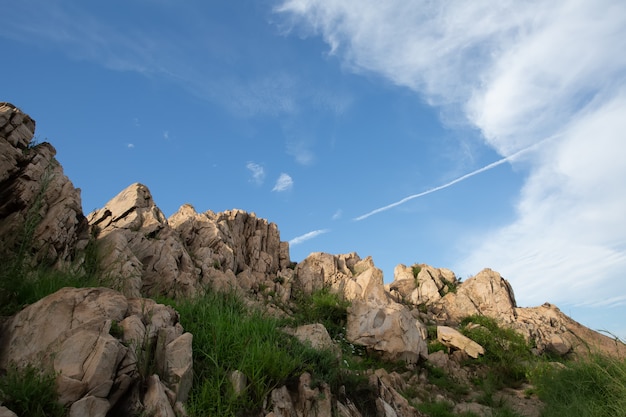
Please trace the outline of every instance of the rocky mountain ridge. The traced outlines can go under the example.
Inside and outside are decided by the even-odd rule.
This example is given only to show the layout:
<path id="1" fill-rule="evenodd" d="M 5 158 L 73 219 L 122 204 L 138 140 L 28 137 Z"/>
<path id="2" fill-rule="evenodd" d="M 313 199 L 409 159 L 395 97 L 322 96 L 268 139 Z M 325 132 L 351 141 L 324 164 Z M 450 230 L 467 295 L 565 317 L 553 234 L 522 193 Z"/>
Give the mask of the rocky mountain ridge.
<path id="1" fill-rule="evenodd" d="M 485 354 L 483 347 L 456 330 L 463 317 L 483 314 L 516 331 L 532 344 L 536 354 L 583 355 L 591 351 L 626 357 L 626 346 L 577 323 L 551 304 L 530 308 L 518 308 L 510 283 L 489 268 L 462 282 L 450 270 L 422 264 L 396 266 L 393 281 L 385 286 L 382 273 L 370 257 L 362 259 L 356 253 L 342 254 L 313 253 L 297 264 L 290 261 L 288 243 L 281 241 L 277 225 L 240 210 L 198 213 L 188 204 L 167 219 L 157 206 L 146 186 L 135 182 L 101 208 L 85 216 L 81 210 L 80 195 L 54 158 L 55 151 L 51 144 L 31 145 L 36 122 L 13 105 L 0 102 L 0 248 L 5 259 L 20 252 L 33 265 L 46 264 L 58 269 L 82 268 L 85 248 L 92 242 L 98 248 L 101 273 L 110 288 L 63 289 L 31 305 L 3 322 L 0 342 L 0 369 L 31 363 L 57 372 L 57 391 L 70 416 L 130 415 L 137 411 L 156 416 L 185 415 L 184 404 L 192 385 L 192 335 L 183 330 L 176 311 L 153 301 L 152 297 L 193 298 L 209 290 L 235 292 L 256 308 L 262 308 L 275 315 L 289 315 L 295 299 L 326 288 L 350 302 L 345 329 L 345 339 L 388 361 L 403 361 L 411 370 L 421 363 L 431 363 L 463 379 L 462 361 Z M 269 396 L 261 415 L 270 416 L 363 416 L 356 403 L 323 386 L 312 389 L 304 372 L 297 387 L 278 386 Z M 378 369 L 369 375 L 376 395 L 376 416 L 422 416 L 399 392 L 408 384 L 407 378 Z M 334 346 L 326 329 L 317 327 L 293 328 L 293 335 L 315 346 Z M 437 329 L 435 338 L 449 348 L 449 355 L 440 351 L 429 354 L 429 327 Z M 141 359 L 149 350 L 155 362 L 153 374 L 143 375 Z M 142 377 L 147 383 L 141 390 L 136 382 Z"/>

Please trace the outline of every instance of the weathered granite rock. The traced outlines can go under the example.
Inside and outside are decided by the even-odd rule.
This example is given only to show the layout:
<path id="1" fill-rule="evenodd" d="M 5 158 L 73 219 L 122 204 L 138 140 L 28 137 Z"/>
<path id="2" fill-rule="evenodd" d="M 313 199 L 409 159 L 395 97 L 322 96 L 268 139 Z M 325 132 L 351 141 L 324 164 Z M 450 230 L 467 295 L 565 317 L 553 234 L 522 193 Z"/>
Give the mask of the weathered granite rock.
<path id="1" fill-rule="evenodd" d="M 449 292 L 432 306 L 432 310 L 437 314 L 439 321 L 454 324 L 458 324 L 462 318 L 472 315 L 483 315 L 494 318 L 503 324 L 512 323 L 516 316 L 516 302 L 511 285 L 496 272 L 489 269 L 484 269 L 475 276 L 459 284 L 455 293 Z"/>
<path id="2" fill-rule="evenodd" d="M 395 389 L 393 380 L 399 381 L 398 375 L 390 375 L 384 369 L 380 369 L 370 376 L 370 384 L 378 394 L 376 400 L 377 416 L 384 417 L 419 417 L 423 415 L 410 404 L 407 399 L 403 396 Z"/>
<path id="3" fill-rule="evenodd" d="M 319 350 L 329 350 L 335 352 L 338 356 L 341 353 L 339 348 L 333 342 L 326 328 L 320 323 L 316 323 L 314 324 L 302 325 L 294 329 L 288 328 L 283 329 L 285 333 L 295 336 L 301 342 L 309 345 L 313 348 Z"/>
<path id="4" fill-rule="evenodd" d="M 547 351 L 561 355 L 571 354 L 584 356 L 590 353 L 598 353 L 618 357 L 626 357 L 626 345 L 582 325 L 561 312 L 557 307 L 548 303 L 538 307 L 516 309 L 516 321 L 510 325 L 524 335 L 527 340 L 533 340 L 538 353 Z"/>
<path id="5" fill-rule="evenodd" d="M 295 270 L 295 274 L 297 278 L 294 284 L 297 289 L 307 295 L 312 293 L 325 287 L 331 287 L 337 291 L 345 293 L 345 286 L 350 284 L 355 273 L 355 265 L 361 261 L 360 257 L 355 253 L 336 255 L 325 253 L 317 252 L 311 254 L 297 265 Z M 361 292 L 360 288 L 358 291 L 349 291 L 352 292 Z"/>
<path id="6" fill-rule="evenodd" d="M 276 225 L 258 217 L 253 213 L 248 213 L 241 210 L 234 210 L 217 213 L 210 211 L 198 214 L 191 205 L 185 204 L 169 218 L 169 223 L 179 234 L 205 276 L 210 275 L 212 268 L 225 272 L 229 270 L 236 275 L 248 270 L 255 278 L 255 282 L 270 276 L 275 276 L 280 270 L 288 267 L 290 263 L 289 259 L 288 242 L 280 242 L 280 236 Z"/>
<path id="7" fill-rule="evenodd" d="M 141 295 L 165 295 L 171 297 L 196 295 L 198 288 L 198 271 L 178 235 L 168 224 L 167 219 L 155 204 L 149 190 L 144 185 L 136 183 L 129 186 L 106 204 L 104 208 L 92 212 L 88 217 L 90 225 L 99 230 L 100 250 L 105 261 L 103 268 L 111 280 L 120 282 L 120 289 L 130 296 L 137 296 L 138 279 L 137 274 L 141 270 Z M 108 255 L 112 253 L 119 254 L 114 258 Z"/>
<path id="8" fill-rule="evenodd" d="M 416 305 L 423 304 L 430 304 L 440 299 L 452 289 L 457 286 L 458 282 L 454 273 L 448 269 L 442 268 L 435 268 L 425 264 L 413 265 L 409 267 L 400 263 L 394 270 L 394 281 L 385 287 L 393 295 L 397 301 L 408 302 Z"/>
<path id="9" fill-rule="evenodd" d="M 324 383 L 320 387 L 312 388 L 312 379 L 310 373 L 303 373 L 300 377 L 298 381 L 297 391 L 291 391 L 285 386 L 274 389 L 270 394 L 269 411 L 264 417 L 332 417 L 331 397 L 330 387 Z"/>
<path id="10" fill-rule="evenodd" d="M 0 248 L 2 256 L 10 256 L 15 254 L 23 243 L 27 244 L 26 252 L 32 256 L 31 263 L 36 264 L 43 262 L 61 267 L 65 267 L 80 260 L 75 259 L 77 252 L 85 247 L 88 241 L 88 226 L 81 209 L 80 191 L 73 186 L 54 157 L 56 152 L 52 145 L 45 143 L 30 147 L 36 124 L 31 118 L 9 103 L 0 103 Z"/>
<path id="11" fill-rule="evenodd" d="M 144 397 L 144 404 L 145 410 L 143 415 L 150 417 L 177 417 L 166 393 L 166 389 L 159 379 L 158 375 L 151 375 L 147 380 L 147 384 L 146 393 Z"/>
<path id="12" fill-rule="evenodd" d="M 58 376 L 56 381 L 61 403 L 70 407 L 70 414 L 91 417 L 105 415 L 123 396 L 126 391 L 139 388 L 143 370 L 148 368 L 145 361 L 152 357 L 163 358 L 160 363 L 164 382 L 173 393 L 172 404 L 185 399 L 191 386 L 191 335 L 182 331 L 177 314 L 174 310 L 148 299 L 128 299 L 114 290 L 103 288 L 65 288 L 29 306 L 5 322 L 0 330 L 3 336 L 0 342 L 0 370 L 13 362 L 19 366 L 35 364 L 44 370 L 54 371 Z M 176 335 L 171 342 L 166 336 L 161 336 L 164 343 L 159 344 L 158 335 Z"/>
<path id="13" fill-rule="evenodd" d="M 0 406 L 0 417 L 18 417 L 14 412 L 3 406 Z"/>
<path id="14" fill-rule="evenodd" d="M 485 351 L 483 347 L 469 338 L 465 336 L 458 331 L 447 326 L 437 326 L 437 340 L 449 347 L 457 350 L 461 350 L 469 356 L 476 359 L 481 355 L 484 355 Z"/>
<path id="15" fill-rule="evenodd" d="M 427 357 L 426 330 L 425 326 L 411 315 L 409 310 L 401 304 L 390 301 L 386 303 L 378 303 L 370 301 L 354 300 L 348 310 L 346 337 L 350 342 L 358 344 L 380 353 L 385 358 L 392 361 L 404 360 L 408 363 L 417 363 L 419 359 Z"/>

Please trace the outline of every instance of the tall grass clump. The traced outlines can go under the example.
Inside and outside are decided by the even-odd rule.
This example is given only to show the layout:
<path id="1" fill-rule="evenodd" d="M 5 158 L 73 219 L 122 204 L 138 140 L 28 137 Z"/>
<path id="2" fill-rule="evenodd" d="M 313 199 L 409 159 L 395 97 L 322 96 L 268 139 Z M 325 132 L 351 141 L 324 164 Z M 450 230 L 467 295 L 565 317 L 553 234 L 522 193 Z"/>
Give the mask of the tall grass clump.
<path id="1" fill-rule="evenodd" d="M 539 367 L 531 373 L 531 382 L 535 385 L 538 396 L 545 404 L 542 417 L 578 416 L 585 417 L 605 417 L 626 416 L 626 358 L 617 359 L 598 355 L 593 355 L 587 358 L 568 362 L 564 365 L 557 366 L 547 363 Z"/>
<path id="2" fill-rule="evenodd" d="M 232 416 L 251 415 L 259 411 L 268 395 L 274 388 L 296 382 L 298 377 L 305 371 L 310 372 L 317 381 L 337 379 L 338 359 L 330 351 L 317 351 L 300 343 L 297 339 L 280 330 L 280 320 L 267 316 L 258 310 L 248 308 L 238 296 L 228 293 L 209 292 L 198 299 L 169 302 L 179 311 L 181 323 L 185 329 L 193 334 L 194 370 L 194 382 L 186 408 L 192 416 L 203 416 L 207 415 Z M 245 392 L 236 393 L 230 381 L 230 375 L 236 370 L 241 372 L 248 378 Z"/>
<path id="3" fill-rule="evenodd" d="M 485 348 L 485 354 L 477 361 L 489 366 L 489 380 L 484 382 L 492 385 L 496 389 L 506 386 L 515 386 L 525 381 L 529 365 L 535 360 L 531 352 L 530 347 L 521 334 L 510 328 L 501 327 L 495 319 L 480 315 L 474 315 L 461 320 L 461 332 L 468 337 Z"/>
<path id="4" fill-rule="evenodd" d="M 11 364 L 4 375 L 0 376 L 0 403 L 15 413 L 19 416 L 40 417 L 60 417 L 66 415 L 64 407 L 58 403 L 58 396 L 55 386 L 55 374 L 43 372 L 36 367 L 31 365 L 21 368 Z"/>

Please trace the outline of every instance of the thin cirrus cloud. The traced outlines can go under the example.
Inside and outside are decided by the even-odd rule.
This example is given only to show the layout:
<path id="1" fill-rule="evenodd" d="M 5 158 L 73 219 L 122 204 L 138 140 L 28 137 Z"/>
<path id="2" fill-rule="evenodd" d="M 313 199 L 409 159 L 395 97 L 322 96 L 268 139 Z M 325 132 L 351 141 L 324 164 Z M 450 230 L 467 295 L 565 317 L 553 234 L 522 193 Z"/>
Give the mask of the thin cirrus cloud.
<path id="1" fill-rule="evenodd" d="M 278 192 L 282 192 L 291 190 L 293 187 L 293 180 L 290 175 L 289 175 L 285 173 L 281 173 L 276 182 L 274 187 L 273 187 L 272 191 Z"/>
<path id="2" fill-rule="evenodd" d="M 626 293 L 626 282 L 620 278 L 626 268 L 626 181 L 625 150 L 621 133 L 626 130 L 626 55 L 620 52 L 626 50 L 626 3 L 619 0 L 542 2 L 490 1 L 405 2 L 400 0 L 351 2 L 335 0 L 285 0 L 274 11 L 284 18 L 283 27 L 305 36 L 321 36 L 345 67 L 357 73 L 372 72 L 418 93 L 430 103 L 459 115 L 481 132 L 484 141 L 504 158 L 467 175 L 476 175 L 505 162 L 515 165 L 523 163 L 529 172 L 515 206 L 516 218 L 508 224 L 474 235 L 468 230 L 456 270 L 474 273 L 488 265 L 514 281 L 518 299 L 528 303 L 550 301 L 581 305 L 626 305 L 626 297 L 614 297 L 615 293 Z M 515 152 L 537 144 L 547 137 L 555 138 L 519 160 L 512 158 Z M 406 198 L 415 198 L 462 181 L 466 175 L 442 186 Z M 405 199 L 361 216 L 360 220 L 403 203 Z"/>

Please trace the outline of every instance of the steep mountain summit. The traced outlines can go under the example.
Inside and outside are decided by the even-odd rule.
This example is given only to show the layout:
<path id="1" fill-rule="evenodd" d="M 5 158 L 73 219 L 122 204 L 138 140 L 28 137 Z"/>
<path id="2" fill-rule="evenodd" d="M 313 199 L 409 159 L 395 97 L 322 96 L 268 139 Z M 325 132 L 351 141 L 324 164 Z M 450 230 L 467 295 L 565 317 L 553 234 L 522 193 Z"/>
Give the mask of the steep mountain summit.
<path id="1" fill-rule="evenodd" d="M 476 388 L 453 394 L 428 380 L 428 374 L 444 376 L 456 386 L 470 386 L 491 372 L 487 361 L 500 349 L 522 356 L 505 358 L 508 367 L 520 361 L 509 376 L 518 382 L 526 377 L 521 366 L 533 357 L 583 357 L 591 353 L 626 358 L 626 345 L 580 325 L 549 303 L 535 308 L 518 308 L 511 284 L 489 268 L 462 282 L 450 270 L 425 264 L 397 265 L 393 282 L 384 285 L 383 275 L 370 256 L 363 259 L 357 254 L 313 253 L 297 264 L 290 261 L 288 242 L 281 241 L 277 225 L 240 210 L 198 213 L 191 205 L 185 204 L 168 219 L 159 209 L 146 185 L 130 184 L 102 208 L 83 216 L 79 194 L 54 158 L 54 148 L 48 144 L 31 145 L 36 122 L 9 103 L 0 103 L 0 252 L 7 261 L 0 280 L 3 299 L 17 298 L 17 285 L 37 285 L 40 265 L 62 274 L 96 274 L 99 288 L 62 288 L 41 299 L 24 302 L 2 324 L 0 344 L 0 371 L 33 367 L 53 373 L 59 402 L 71 416 L 138 415 L 162 416 L 187 415 L 186 400 L 202 395 L 193 388 L 210 377 L 200 366 L 210 366 L 214 374 L 222 371 L 218 393 L 226 398 L 244 398 L 246 412 L 257 416 L 423 416 L 417 406 L 434 398 L 459 412 L 491 415 L 493 405 L 478 404 Z M 265 351 L 304 350 L 309 362 L 297 363 L 287 374 L 279 377 L 249 374 L 211 355 L 195 336 L 214 346 L 222 342 L 212 319 L 202 320 L 200 314 L 232 297 L 240 300 L 229 306 L 228 330 L 258 314 L 264 320 L 282 320 L 267 332 L 280 335 Z M 225 351 L 243 348 L 242 356 L 252 354 L 256 324 L 244 331 L 243 340 L 228 346 Z M 502 395 L 520 407 L 517 415 L 537 416 L 538 402 L 526 403 Z M 204 336 L 199 338 L 182 327 L 188 325 Z M 271 371 L 287 364 L 271 362 Z M 262 386 L 254 379 L 275 381 Z M 180 307 L 181 312 L 154 299 Z M 205 329 L 215 332 L 204 338 Z"/>

